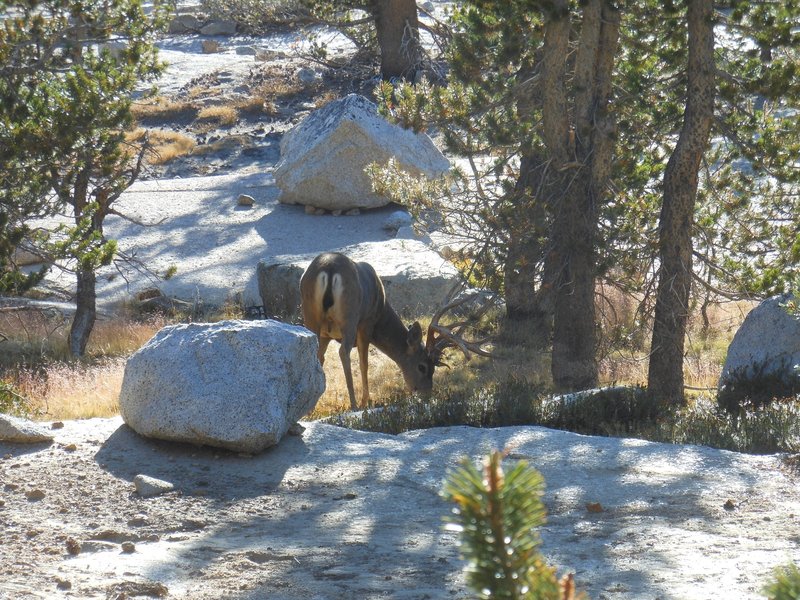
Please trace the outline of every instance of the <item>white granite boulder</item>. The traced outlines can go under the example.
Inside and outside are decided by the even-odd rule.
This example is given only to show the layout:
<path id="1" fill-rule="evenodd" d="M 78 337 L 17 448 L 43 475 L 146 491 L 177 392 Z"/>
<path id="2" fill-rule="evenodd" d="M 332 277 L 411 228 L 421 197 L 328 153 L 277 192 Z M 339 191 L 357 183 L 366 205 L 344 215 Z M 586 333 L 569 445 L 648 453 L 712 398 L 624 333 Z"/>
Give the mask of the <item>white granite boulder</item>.
<path id="1" fill-rule="evenodd" d="M 417 317 L 423 314 L 432 314 L 461 278 L 454 266 L 421 242 L 409 240 L 390 240 L 383 242 L 370 242 L 332 250 L 342 252 L 355 261 L 369 262 L 374 268 L 384 284 L 389 301 L 395 310 L 403 317 Z M 302 274 L 317 253 L 305 255 L 261 260 L 257 267 L 258 288 L 266 314 L 270 316 L 277 315 L 282 319 L 295 321 L 300 319 L 300 303 L 299 284 Z"/>
<path id="2" fill-rule="evenodd" d="M 790 395 L 800 390 L 800 317 L 789 313 L 784 306 L 793 298 L 790 294 L 770 298 L 762 302 L 749 313 L 735 335 L 730 345 L 719 381 L 721 403 L 726 405 L 746 399 L 759 403 L 769 400 L 769 396 L 784 394 Z"/>
<path id="3" fill-rule="evenodd" d="M 371 182 L 364 170 L 371 163 L 385 164 L 393 156 L 399 167 L 416 176 L 424 175 L 431 178 L 441 176 L 450 169 L 449 162 L 436 147 L 426 134 L 417 133 L 389 123 L 378 114 L 376 105 L 361 95 L 351 94 L 308 115 L 301 123 L 284 135 L 281 144 L 281 158 L 274 171 L 275 182 L 281 191 L 280 201 L 287 204 L 300 204 L 333 211 L 344 211 L 362 208 L 374 208 L 388 204 L 388 199 L 373 192 Z"/>
<path id="4" fill-rule="evenodd" d="M 11 415 L 0 413 L 0 441 L 4 442 L 19 443 L 36 443 L 51 442 L 54 436 L 47 430 L 38 424 L 23 418 L 15 417 Z"/>
<path id="5" fill-rule="evenodd" d="M 276 444 L 294 423 L 314 408 L 325 387 L 324 375 L 316 356 L 317 338 L 306 329 L 273 321 L 230 321 L 167 326 L 161 330 L 127 361 L 120 396 L 120 410 L 125 423 L 142 436 L 221 447 L 240 452 L 255 453 Z"/>

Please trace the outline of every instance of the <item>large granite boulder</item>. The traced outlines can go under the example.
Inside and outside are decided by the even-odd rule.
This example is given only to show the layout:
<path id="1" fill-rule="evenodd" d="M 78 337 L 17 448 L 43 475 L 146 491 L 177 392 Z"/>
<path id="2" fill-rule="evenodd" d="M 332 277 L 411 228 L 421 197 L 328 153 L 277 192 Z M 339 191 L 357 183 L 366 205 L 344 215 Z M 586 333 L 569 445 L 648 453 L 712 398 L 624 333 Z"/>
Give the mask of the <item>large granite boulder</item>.
<path id="1" fill-rule="evenodd" d="M 281 191 L 280 201 L 287 204 L 300 204 L 333 211 L 380 207 L 389 203 L 388 199 L 373 192 L 370 180 L 363 170 L 371 163 L 385 164 L 393 156 L 399 167 L 416 176 L 424 175 L 431 178 L 441 176 L 449 170 L 450 164 L 426 134 L 414 132 L 389 123 L 378 114 L 376 105 L 361 95 L 351 94 L 308 115 L 301 123 L 284 135 L 280 145 L 281 158 L 274 171 L 275 182 Z"/>
<path id="2" fill-rule="evenodd" d="M 126 365 L 120 396 L 120 410 L 125 423 L 142 436 L 221 447 L 240 452 L 255 453 L 276 444 L 294 423 L 314 408 L 325 387 L 324 375 L 316 356 L 317 338 L 306 329 L 273 321 L 233 321 L 166 326 L 129 359 Z"/>
<path id="3" fill-rule="evenodd" d="M 800 318 L 786 310 L 786 304 L 794 297 L 787 294 L 765 300 L 752 310 L 747 316 L 731 342 L 719 381 L 719 403 L 729 410 L 735 410 L 745 401 L 755 405 L 763 404 L 776 397 L 785 397 L 800 393 Z"/>
<path id="4" fill-rule="evenodd" d="M 384 242 L 372 242 L 331 250 L 342 252 L 355 261 L 370 262 L 383 281 L 388 299 L 393 307 L 401 316 L 412 317 L 433 313 L 461 278 L 454 266 L 421 242 L 409 240 L 391 240 Z M 301 276 L 316 254 L 299 256 L 271 258 L 260 261 L 257 267 L 258 288 L 266 314 L 290 321 L 300 322 L 300 303 L 299 284 Z"/>

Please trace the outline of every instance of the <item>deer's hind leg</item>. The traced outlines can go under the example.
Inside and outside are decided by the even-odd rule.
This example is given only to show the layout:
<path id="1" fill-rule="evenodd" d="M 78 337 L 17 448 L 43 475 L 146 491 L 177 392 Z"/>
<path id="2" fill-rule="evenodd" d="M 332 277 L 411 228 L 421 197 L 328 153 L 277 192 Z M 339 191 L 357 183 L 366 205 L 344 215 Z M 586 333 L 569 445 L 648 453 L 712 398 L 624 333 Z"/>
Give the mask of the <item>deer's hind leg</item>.
<path id="1" fill-rule="evenodd" d="M 318 349 L 317 354 L 320 364 L 324 365 L 325 356 L 327 348 L 332 338 L 322 337 L 318 335 Z"/>
<path id="2" fill-rule="evenodd" d="M 350 355 L 354 344 L 350 336 L 345 336 L 341 341 L 341 345 L 339 349 L 339 354 L 345 376 L 352 411 L 354 411 L 358 409 L 355 398 L 355 393 L 351 365 L 351 359 Z"/>

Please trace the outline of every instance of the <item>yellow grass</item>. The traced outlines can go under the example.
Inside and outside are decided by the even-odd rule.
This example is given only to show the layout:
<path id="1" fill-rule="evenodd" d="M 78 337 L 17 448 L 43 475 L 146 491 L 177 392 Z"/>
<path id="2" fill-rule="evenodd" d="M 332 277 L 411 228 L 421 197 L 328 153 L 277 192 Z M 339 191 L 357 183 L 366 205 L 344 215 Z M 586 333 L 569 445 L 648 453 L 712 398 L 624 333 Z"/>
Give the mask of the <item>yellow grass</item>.
<path id="1" fill-rule="evenodd" d="M 143 142 L 146 134 L 151 146 L 147 156 L 148 162 L 155 165 L 165 164 L 179 157 L 191 154 L 196 145 L 194 139 L 179 132 L 163 130 L 147 130 L 139 128 L 127 134 L 127 142 L 139 147 Z"/>
<path id="2" fill-rule="evenodd" d="M 221 126 L 229 126 L 235 124 L 239 117 L 238 111 L 235 107 L 226 105 L 219 105 L 202 108 L 198 113 L 197 120 L 201 122 L 211 122 Z"/>
<path id="3" fill-rule="evenodd" d="M 4 349 L 25 347 L 27 357 L 33 352 L 47 353 L 51 358 L 38 363 L 25 358 L 27 366 L 9 368 L 5 359 L 6 371 L 3 377 L 33 401 L 33 407 L 41 418 L 51 420 L 114 415 L 118 410 L 117 402 L 126 357 L 141 346 L 167 322 L 162 318 L 153 318 L 146 322 L 128 319 L 103 320 L 97 324 L 90 340 L 88 362 L 69 362 L 65 349 L 67 326 L 33 313 L 27 317 L 17 314 L 0 322 L 0 332 L 15 335 L 4 343 Z M 512 331 L 498 335 L 494 359 L 474 358 L 467 363 L 458 351 L 451 350 L 445 358 L 453 369 L 437 369 L 433 386 L 454 390 L 469 389 L 513 377 L 546 384 L 549 380 L 549 351 L 535 349 L 531 339 L 536 334 L 517 325 Z M 714 389 L 728 344 L 750 306 L 729 304 L 709 310 L 710 332 L 703 332 L 699 319 L 693 317 L 687 342 L 686 385 Z M 339 344 L 330 343 L 325 360 L 326 390 L 308 418 L 319 418 L 351 409 L 338 353 Z M 601 383 L 644 384 L 647 376 L 647 356 L 644 350 L 618 350 L 608 354 L 600 362 Z M 374 404 L 382 404 L 403 389 L 402 377 L 396 365 L 376 349 L 371 347 L 369 366 L 371 396 Z M 357 402 L 362 397 L 357 353 L 354 349 L 351 356 Z"/>
<path id="4" fill-rule="evenodd" d="M 174 122 L 187 119 L 192 120 L 197 113 L 197 109 L 192 103 L 183 101 L 172 101 L 162 96 L 158 96 L 143 102 L 134 102 L 131 107 L 131 112 L 133 116 L 137 121 L 150 120 L 156 120 L 166 122 Z"/>
<path id="5" fill-rule="evenodd" d="M 35 416 L 43 420 L 59 420 L 114 416 L 119 413 L 118 401 L 124 370 L 125 358 L 115 358 L 91 365 L 63 363 L 49 364 L 45 375 L 33 369 L 24 369 L 18 372 L 15 385 L 22 394 L 31 401 L 31 407 Z"/>

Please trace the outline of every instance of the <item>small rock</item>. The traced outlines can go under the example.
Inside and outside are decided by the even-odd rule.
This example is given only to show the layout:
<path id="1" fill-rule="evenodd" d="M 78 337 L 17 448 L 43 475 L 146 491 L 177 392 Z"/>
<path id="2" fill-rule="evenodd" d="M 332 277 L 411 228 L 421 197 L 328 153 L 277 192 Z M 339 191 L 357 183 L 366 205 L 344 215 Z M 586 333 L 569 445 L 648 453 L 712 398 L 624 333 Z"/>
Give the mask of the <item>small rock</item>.
<path id="1" fill-rule="evenodd" d="M 70 581 L 65 580 L 58 578 L 56 580 L 56 586 L 58 590 L 70 590 L 72 589 L 72 585 Z"/>
<path id="2" fill-rule="evenodd" d="M 202 40 L 201 43 L 202 52 L 205 54 L 209 54 L 218 53 L 220 50 L 220 43 L 215 40 Z"/>
<path id="3" fill-rule="evenodd" d="M 413 220 L 410 214 L 404 210 L 393 211 L 385 220 L 383 226 L 384 229 L 393 230 L 397 230 L 403 227 L 407 227 L 413 225 Z"/>
<path id="4" fill-rule="evenodd" d="M 234 35 L 236 32 L 236 23 L 232 21 L 215 21 L 203 26 L 200 30 L 201 35 L 207 35 L 211 36 L 216 35 Z"/>
<path id="5" fill-rule="evenodd" d="M 66 539 L 66 547 L 68 554 L 74 556 L 80 554 L 82 549 L 81 545 L 78 541 L 71 537 Z"/>
<path id="6" fill-rule="evenodd" d="M 359 208 L 354 208 L 349 210 L 344 213 L 347 216 L 356 216 L 361 214 L 361 212 Z"/>
<path id="7" fill-rule="evenodd" d="M 60 421 L 56 421 L 51 424 L 51 429 L 55 430 L 64 428 L 64 423 Z"/>
<path id="8" fill-rule="evenodd" d="M 196 16 L 191 14 L 183 14 L 175 17 L 169 24 L 168 34 L 178 34 L 194 32 L 200 30 L 201 24 Z"/>
<path id="9" fill-rule="evenodd" d="M 257 52 L 256 48 L 249 46 L 237 46 L 235 50 L 237 55 L 246 56 L 256 56 Z"/>
<path id="10" fill-rule="evenodd" d="M 306 428 L 299 423 L 295 423 L 289 427 L 288 432 L 290 435 L 297 436 L 301 436 Z"/>
<path id="11" fill-rule="evenodd" d="M 310 85 L 320 80 L 321 78 L 320 74 L 314 70 L 309 68 L 301 68 L 296 75 L 299 81 L 305 85 Z"/>
<path id="12" fill-rule="evenodd" d="M 245 194 L 240 194 L 237 200 L 237 204 L 240 206 L 252 207 L 255 201 L 253 197 L 249 195 Z"/>
<path id="13" fill-rule="evenodd" d="M 134 553 L 136 549 L 134 543 L 129 541 L 128 541 L 121 543 L 122 552 L 128 554 Z"/>
<path id="14" fill-rule="evenodd" d="M 304 210 L 305 213 L 309 215 L 313 215 L 317 214 L 317 209 L 314 207 L 310 205 L 305 205 Z"/>
<path id="15" fill-rule="evenodd" d="M 137 493 L 142 497 L 147 498 L 157 496 L 171 491 L 175 488 L 172 483 L 148 476 L 147 475 L 139 474 L 134 479 L 134 483 Z"/>
<path id="16" fill-rule="evenodd" d="M 600 513 L 604 512 L 604 508 L 601 503 L 597 502 L 586 503 L 586 508 L 589 513 Z"/>
<path id="17" fill-rule="evenodd" d="M 40 489 L 34 489 L 25 493 L 26 498 L 30 501 L 33 502 L 42 500 L 46 495 L 44 491 Z"/>
<path id="18" fill-rule="evenodd" d="M 77 450 L 77 446 L 75 443 L 71 443 L 64 446 L 64 450 L 68 452 L 73 452 Z"/>
<path id="19" fill-rule="evenodd" d="M 726 510 L 731 511 L 736 509 L 736 505 L 734 501 L 730 499 L 729 499 L 724 503 L 723 508 Z"/>

